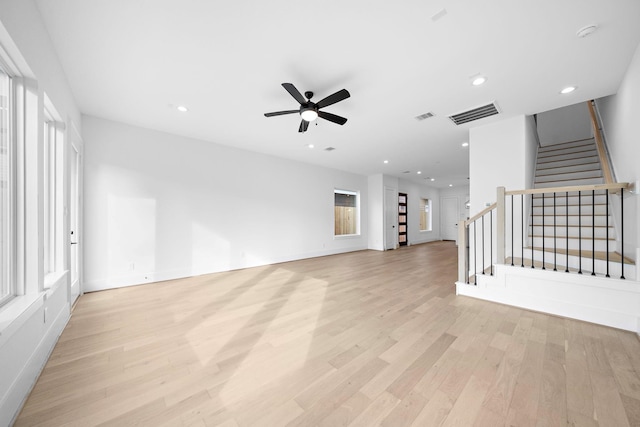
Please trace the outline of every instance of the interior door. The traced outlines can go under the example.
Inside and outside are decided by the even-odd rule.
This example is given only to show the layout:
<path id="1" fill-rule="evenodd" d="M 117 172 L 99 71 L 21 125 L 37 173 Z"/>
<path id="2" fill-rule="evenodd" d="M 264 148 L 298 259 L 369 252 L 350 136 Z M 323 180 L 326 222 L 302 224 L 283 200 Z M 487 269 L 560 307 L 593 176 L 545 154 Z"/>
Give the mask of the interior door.
<path id="1" fill-rule="evenodd" d="M 73 142 L 70 145 L 69 168 L 70 172 L 69 181 L 69 242 L 70 246 L 69 251 L 70 287 L 70 304 L 72 307 L 81 292 L 80 275 L 81 277 L 81 252 L 80 227 L 81 223 L 80 219 L 81 205 L 81 155 L 78 144 Z"/>
<path id="2" fill-rule="evenodd" d="M 399 246 L 408 246 L 408 235 L 407 204 L 407 193 L 398 193 L 398 242 Z"/>
<path id="3" fill-rule="evenodd" d="M 459 202 L 458 197 L 452 196 L 450 197 L 443 197 L 441 200 L 441 212 L 440 216 L 441 220 L 441 238 L 444 240 L 452 240 L 457 241 L 458 226 L 457 228 L 459 217 Z"/>
<path id="4" fill-rule="evenodd" d="M 384 221 L 385 227 L 384 232 L 385 238 L 384 249 L 389 250 L 396 249 L 397 245 L 397 198 L 395 189 L 385 187 L 384 202 Z"/>

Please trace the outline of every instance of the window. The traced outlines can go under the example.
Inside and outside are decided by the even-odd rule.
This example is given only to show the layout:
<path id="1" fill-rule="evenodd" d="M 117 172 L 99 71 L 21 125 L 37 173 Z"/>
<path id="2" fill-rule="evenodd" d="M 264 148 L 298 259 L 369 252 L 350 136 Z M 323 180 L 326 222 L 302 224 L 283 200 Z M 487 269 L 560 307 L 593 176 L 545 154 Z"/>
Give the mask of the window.
<path id="1" fill-rule="evenodd" d="M 420 231 L 432 231 L 432 221 L 431 204 L 431 200 L 424 198 L 420 198 Z"/>
<path id="2" fill-rule="evenodd" d="M 55 115 L 49 109 L 45 109 L 43 156 L 43 171 L 44 183 L 43 187 L 44 223 L 44 276 L 61 271 L 62 263 L 61 255 L 62 231 L 62 184 L 63 178 L 61 165 L 62 133 L 53 117 Z M 51 285 L 45 276 L 45 287 Z"/>
<path id="3" fill-rule="evenodd" d="M 15 202 L 15 145 L 13 137 L 12 121 L 13 111 L 12 82 L 10 77 L 0 66 L 0 305 L 4 304 L 16 294 L 14 275 L 15 267 Z"/>
<path id="4" fill-rule="evenodd" d="M 348 235 L 355 235 L 359 234 L 359 212 L 358 193 L 352 191 L 338 190 L 334 190 L 334 201 L 335 221 L 334 236 Z"/>

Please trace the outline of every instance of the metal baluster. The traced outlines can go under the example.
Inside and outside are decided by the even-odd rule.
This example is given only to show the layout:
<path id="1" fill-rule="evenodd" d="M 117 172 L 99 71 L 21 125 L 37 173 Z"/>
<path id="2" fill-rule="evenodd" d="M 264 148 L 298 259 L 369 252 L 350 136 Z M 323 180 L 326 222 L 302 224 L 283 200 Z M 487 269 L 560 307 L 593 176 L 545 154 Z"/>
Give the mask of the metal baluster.
<path id="1" fill-rule="evenodd" d="M 581 265 L 582 267 L 581 248 L 581 191 L 578 191 L 578 206 L 579 234 L 578 238 L 579 254 L 579 269 L 578 274 L 582 274 Z M 569 249 L 567 246 L 567 253 Z M 568 210 L 568 205 L 567 208 Z"/>
<path id="2" fill-rule="evenodd" d="M 542 193 L 542 270 L 545 270 L 545 217 L 545 193 Z"/>
<path id="3" fill-rule="evenodd" d="M 590 275 L 594 276 L 596 275 L 595 270 L 595 243 L 596 239 L 595 232 L 595 190 L 596 189 L 592 190 L 592 274 Z"/>
<path id="4" fill-rule="evenodd" d="M 524 194 L 521 194 L 521 267 L 524 267 L 524 249 L 525 239 L 524 224 L 525 220 L 524 205 Z"/>
<path id="5" fill-rule="evenodd" d="M 610 277 L 609 270 L 609 215 L 609 190 L 607 189 L 605 190 L 606 202 L 605 200 L 606 208 L 606 277 L 608 278 Z"/>
<path id="6" fill-rule="evenodd" d="M 622 266 L 621 275 L 620 279 L 625 279 L 624 274 L 624 218 L 624 188 L 621 188 L 620 194 L 621 204 L 621 252 L 621 268 Z"/>
<path id="7" fill-rule="evenodd" d="M 531 264 L 532 262 L 531 268 L 533 269 L 535 268 L 534 263 L 534 228 L 533 207 L 533 194 L 531 194 L 531 220 L 532 218 L 531 225 Z"/>
<path id="8" fill-rule="evenodd" d="M 565 221 L 566 247 L 566 267 L 565 272 L 569 273 L 568 263 L 569 265 L 569 252 L 568 250 L 569 246 L 568 242 L 569 242 L 569 224 L 568 205 L 569 207 L 568 190 L 565 194 L 565 203 L 566 207 L 565 218 L 566 223 Z"/>
<path id="9" fill-rule="evenodd" d="M 467 263 L 466 268 L 466 283 L 469 284 L 470 282 L 470 225 L 467 224 L 465 228 L 466 232 L 466 240 L 467 244 L 466 249 L 467 254 L 466 259 Z"/>
<path id="10" fill-rule="evenodd" d="M 554 271 L 557 271 L 557 249 L 556 240 L 557 236 L 556 227 L 556 192 L 553 192 L 553 225 L 554 235 L 553 239 L 554 243 Z"/>

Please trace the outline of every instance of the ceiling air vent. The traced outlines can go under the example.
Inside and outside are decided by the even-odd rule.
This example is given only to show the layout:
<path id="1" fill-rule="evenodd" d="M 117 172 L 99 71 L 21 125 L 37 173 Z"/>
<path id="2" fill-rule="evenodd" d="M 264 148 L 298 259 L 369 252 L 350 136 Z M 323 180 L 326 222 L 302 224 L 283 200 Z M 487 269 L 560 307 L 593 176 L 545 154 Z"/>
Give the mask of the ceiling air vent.
<path id="1" fill-rule="evenodd" d="M 454 124 L 459 125 L 473 121 L 488 117 L 499 114 L 499 111 L 496 103 L 494 102 L 489 104 L 466 111 L 450 116 L 449 117 L 453 122 Z"/>
<path id="2" fill-rule="evenodd" d="M 415 117 L 416 120 L 421 121 L 429 118 L 434 116 L 435 115 L 431 112 L 427 112 L 427 113 L 422 114 Z"/>
<path id="3" fill-rule="evenodd" d="M 336 149 L 333 147 L 328 147 L 323 150 L 328 151 L 332 151 Z"/>

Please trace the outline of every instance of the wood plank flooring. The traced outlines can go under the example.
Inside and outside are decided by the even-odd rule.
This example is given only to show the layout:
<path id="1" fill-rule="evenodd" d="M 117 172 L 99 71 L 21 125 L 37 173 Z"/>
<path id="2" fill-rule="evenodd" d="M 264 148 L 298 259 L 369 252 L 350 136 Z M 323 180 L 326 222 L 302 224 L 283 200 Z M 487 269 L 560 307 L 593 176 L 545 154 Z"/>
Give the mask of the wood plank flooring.
<path id="1" fill-rule="evenodd" d="M 18 419 L 16 426 L 307 426 L 535 426 L 560 425 L 585 426 L 640 426 L 640 340 L 631 333 L 455 295 L 456 247 L 452 242 L 436 242 L 387 252 L 365 251 L 82 295 L 68 324 Z"/>

